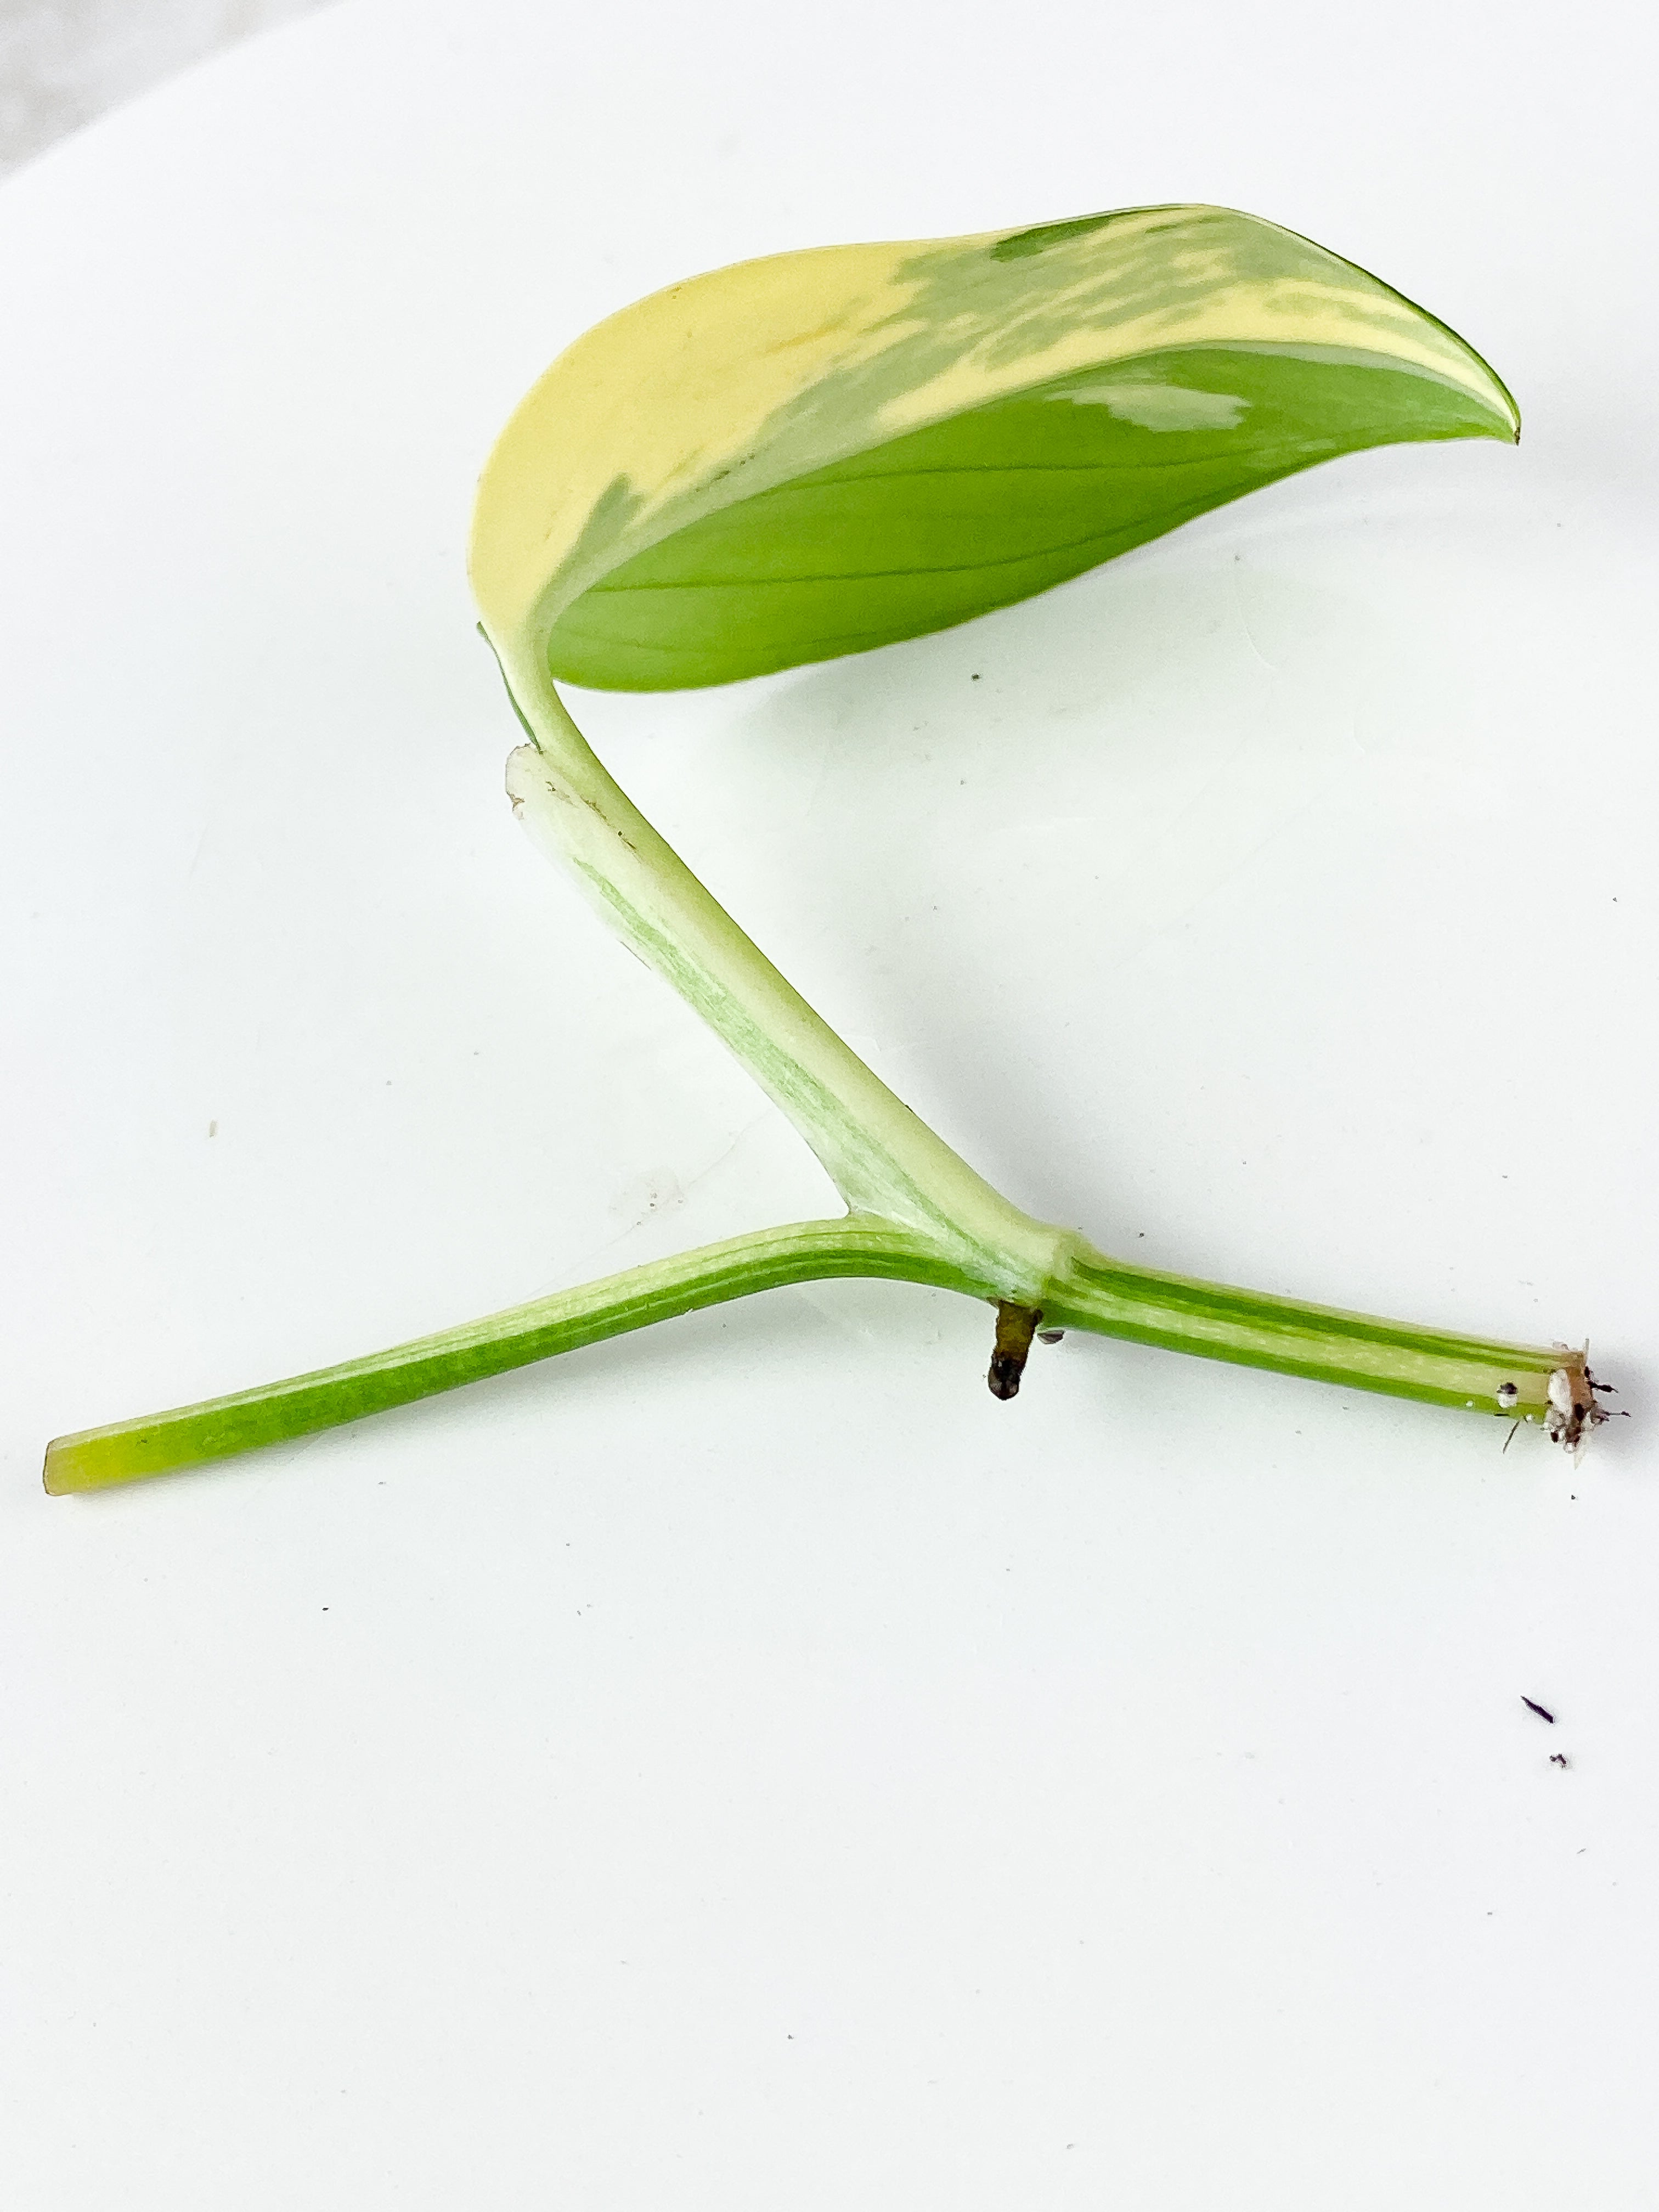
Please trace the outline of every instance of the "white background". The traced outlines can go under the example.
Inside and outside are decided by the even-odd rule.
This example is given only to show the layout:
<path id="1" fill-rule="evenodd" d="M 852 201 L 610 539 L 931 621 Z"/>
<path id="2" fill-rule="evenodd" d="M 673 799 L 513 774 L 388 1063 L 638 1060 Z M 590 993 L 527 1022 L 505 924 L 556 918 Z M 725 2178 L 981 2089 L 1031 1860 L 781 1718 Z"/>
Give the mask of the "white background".
<path id="1" fill-rule="evenodd" d="M 0 193 L 5 1391 L 0 1442 L 0 2185 L 20 2208 L 1639 2208 L 1656 2199 L 1656 1286 L 1655 221 L 1645 145 L 1656 46 L 1645 11 L 1526 7 L 560 8 L 356 3 L 248 45 L 46 155 Z M 1522 404 L 1524 442 L 1367 455 L 1252 498 L 1039 601 L 915 645 L 720 692 L 572 702 L 620 777 L 807 995 L 974 1161 L 1023 1203 L 1153 1263 L 1500 1335 L 1583 1338 L 1632 1408 L 1580 1466 L 1496 1424 L 1081 1339 L 1039 1357 L 1013 1407 L 984 1391 L 988 1316 L 943 1294 L 852 1284 L 726 1309 L 250 1461 L 85 1500 L 40 1495 L 47 1436 L 339 1358 L 644 1256 L 827 1204 L 818 1170 L 718 1048 L 529 851 L 500 793 L 514 727 L 469 613 L 461 558 L 472 480 L 496 428 L 547 358 L 599 315 L 665 280 L 746 254 L 844 238 L 945 234 L 1176 198 L 1237 204 L 1316 236 L 1429 304 L 1492 359 Z"/>

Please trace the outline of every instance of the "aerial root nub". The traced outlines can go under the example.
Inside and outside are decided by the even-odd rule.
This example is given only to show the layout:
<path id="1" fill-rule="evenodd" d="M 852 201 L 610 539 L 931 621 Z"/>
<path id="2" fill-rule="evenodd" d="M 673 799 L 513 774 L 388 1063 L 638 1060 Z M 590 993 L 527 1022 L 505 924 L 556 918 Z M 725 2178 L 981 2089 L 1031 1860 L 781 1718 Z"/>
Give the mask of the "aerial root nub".
<path id="1" fill-rule="evenodd" d="M 1017 1396 L 1032 1340 L 1042 1315 L 1037 1310 L 999 1301 L 994 1347 L 987 1378 L 991 1395 L 1005 1401 Z"/>

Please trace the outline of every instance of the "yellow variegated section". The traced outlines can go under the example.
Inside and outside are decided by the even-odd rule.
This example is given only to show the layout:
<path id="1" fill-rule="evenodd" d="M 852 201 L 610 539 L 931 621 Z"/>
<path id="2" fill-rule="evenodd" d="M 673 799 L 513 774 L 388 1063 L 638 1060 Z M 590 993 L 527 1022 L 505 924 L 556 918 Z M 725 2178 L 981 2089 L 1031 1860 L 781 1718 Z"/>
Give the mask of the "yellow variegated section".
<path id="1" fill-rule="evenodd" d="M 1257 350 L 1415 374 L 1457 393 L 1496 435 L 1516 435 L 1519 416 L 1504 386 L 1465 342 L 1376 278 L 1297 235 L 1245 214 L 1210 207 L 1161 207 L 943 241 L 833 247 L 759 259 L 684 281 L 623 310 L 580 338 L 550 368 L 513 416 L 483 472 L 475 519 L 471 573 L 488 630 L 511 665 L 533 661 L 562 610 L 624 562 L 708 515 L 917 430 L 1064 380 L 1178 349 Z M 1148 407 L 1171 404 L 1161 380 L 1148 389 Z"/>

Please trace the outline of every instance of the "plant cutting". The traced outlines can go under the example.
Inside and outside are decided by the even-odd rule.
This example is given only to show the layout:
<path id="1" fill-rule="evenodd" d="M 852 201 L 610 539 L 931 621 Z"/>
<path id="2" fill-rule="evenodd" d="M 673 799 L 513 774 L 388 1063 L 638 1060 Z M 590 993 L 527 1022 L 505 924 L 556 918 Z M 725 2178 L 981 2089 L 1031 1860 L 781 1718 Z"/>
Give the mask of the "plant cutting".
<path id="1" fill-rule="evenodd" d="M 1079 1329 L 1519 1420 L 1575 1449 L 1602 1414 L 1583 1352 L 1506 1343 L 1339 1311 L 1128 1265 L 1006 1200 L 917 1117 L 806 1004 L 646 820 L 599 761 L 568 713 L 558 684 L 645 691 L 718 684 L 921 635 L 1040 592 L 1263 484 L 1337 456 L 1389 443 L 1519 435 L 1516 404 L 1490 367 L 1447 326 L 1353 264 L 1275 225 L 1224 209 L 1171 205 L 941 241 L 842 246 L 777 256 L 697 276 L 628 307 L 576 340 L 514 413 L 483 473 L 470 558 L 482 623 L 524 736 L 507 766 L 514 811 L 623 939 L 698 1011 L 814 1150 L 846 1203 L 842 1216 L 755 1232 L 611 1276 L 344 1365 L 58 1440 L 47 1450 L 46 1487 L 58 1492 L 114 1485 L 307 1433 L 699 1308 L 787 1284 L 862 1274 L 952 1289 L 994 1310 L 990 1389 L 1014 1397 L 1035 1336 Z"/>

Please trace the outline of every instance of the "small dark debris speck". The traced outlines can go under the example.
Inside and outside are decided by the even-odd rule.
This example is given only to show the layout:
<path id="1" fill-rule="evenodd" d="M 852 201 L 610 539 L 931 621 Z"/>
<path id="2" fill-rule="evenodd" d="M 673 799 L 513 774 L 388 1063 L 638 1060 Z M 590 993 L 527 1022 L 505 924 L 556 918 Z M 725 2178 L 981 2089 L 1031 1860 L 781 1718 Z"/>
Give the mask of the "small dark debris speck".
<path id="1" fill-rule="evenodd" d="M 1558 1753 L 1550 1755 L 1550 1763 L 1562 1769 L 1566 1769 L 1569 1765 L 1568 1758 L 1563 1753 Z"/>
<path id="2" fill-rule="evenodd" d="M 1528 1709 L 1550 1724 L 1554 1724 L 1555 1716 L 1540 1704 L 1523 1695 L 1522 1700 Z"/>

